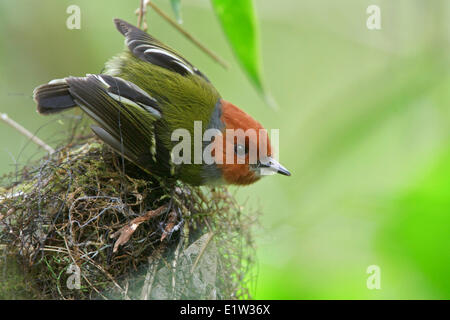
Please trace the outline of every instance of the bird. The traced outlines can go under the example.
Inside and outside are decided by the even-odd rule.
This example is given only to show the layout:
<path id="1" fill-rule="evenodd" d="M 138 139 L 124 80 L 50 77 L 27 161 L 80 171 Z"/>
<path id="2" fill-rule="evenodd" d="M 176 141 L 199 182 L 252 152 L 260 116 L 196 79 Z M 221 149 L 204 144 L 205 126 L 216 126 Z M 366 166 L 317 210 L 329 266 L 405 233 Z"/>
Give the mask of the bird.
<path id="1" fill-rule="evenodd" d="M 174 50 L 142 30 L 120 19 L 114 19 L 115 26 L 125 38 L 126 49 L 106 62 L 104 71 L 99 74 L 88 74 L 83 77 L 69 77 L 53 80 L 36 88 L 33 93 L 38 113 L 47 115 L 78 107 L 96 122 L 91 128 L 95 135 L 114 150 L 148 173 L 165 178 L 179 180 L 193 186 L 210 185 L 250 185 L 265 175 L 277 173 L 290 176 L 290 172 L 277 161 L 272 154 L 272 149 L 267 132 L 260 123 L 238 107 L 223 99 L 207 77 L 199 70 Z M 194 136 L 197 124 L 201 127 L 201 135 L 210 130 L 217 132 L 222 138 L 215 140 L 218 136 L 211 137 L 210 145 L 212 161 L 185 161 L 178 164 L 174 159 L 173 149 L 180 143 L 173 139 L 173 132 L 182 129 Z M 194 142 L 191 148 L 186 148 L 180 152 L 182 158 L 191 151 L 203 151 L 209 144 L 202 140 L 196 147 Z M 253 135 L 246 135 L 249 129 L 263 134 Z M 252 157 L 250 150 L 256 150 L 257 155 Z"/>
<path id="2" fill-rule="evenodd" d="M 103 72 L 99 74 L 88 74 L 83 77 L 68 77 L 53 80 L 36 88 L 33 93 L 38 113 L 47 115 L 78 107 L 97 123 L 90 127 L 96 136 L 115 151 L 148 173 L 172 181 L 179 181 L 193 186 L 240 185 L 250 185 L 266 175 L 278 173 L 287 176 L 292 174 L 275 159 L 267 132 L 261 124 L 235 105 L 223 99 L 207 77 L 199 70 L 174 50 L 142 30 L 120 19 L 114 19 L 115 26 L 125 38 L 126 47 L 124 51 L 107 61 Z M 128 241 L 138 226 L 143 222 L 154 218 L 171 209 L 169 202 L 134 219 L 109 237 L 116 239 L 113 252 Z M 160 239 L 165 239 L 166 231 Z"/>

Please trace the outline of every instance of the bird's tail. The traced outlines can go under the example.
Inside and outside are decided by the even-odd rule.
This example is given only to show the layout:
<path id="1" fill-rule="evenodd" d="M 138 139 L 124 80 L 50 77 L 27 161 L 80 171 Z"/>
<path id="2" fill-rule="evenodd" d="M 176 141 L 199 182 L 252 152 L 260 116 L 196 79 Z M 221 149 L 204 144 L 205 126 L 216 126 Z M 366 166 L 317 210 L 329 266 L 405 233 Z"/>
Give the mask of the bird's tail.
<path id="1" fill-rule="evenodd" d="M 91 118 L 98 124 L 91 127 L 96 135 L 115 150 L 142 168 L 147 171 L 151 170 L 156 173 L 170 171 L 170 154 L 163 144 L 157 144 L 154 130 L 157 122 L 162 116 L 162 112 L 159 102 L 142 89 L 133 83 L 118 77 L 114 77 L 103 74 L 89 74 L 84 77 L 68 77 L 64 79 L 51 81 L 47 84 L 42 85 L 34 90 L 34 98 L 37 103 L 37 111 L 42 114 L 52 114 L 78 106 Z M 168 165 L 155 166 L 157 161 Z M 160 158 L 164 160 L 156 160 Z"/>
<path id="2" fill-rule="evenodd" d="M 37 111 L 42 114 L 50 114 L 55 113 L 77 106 L 77 105 L 69 91 L 69 86 L 64 79 L 56 79 L 58 80 L 53 80 L 36 88 L 33 93 L 33 97 L 37 104 Z"/>

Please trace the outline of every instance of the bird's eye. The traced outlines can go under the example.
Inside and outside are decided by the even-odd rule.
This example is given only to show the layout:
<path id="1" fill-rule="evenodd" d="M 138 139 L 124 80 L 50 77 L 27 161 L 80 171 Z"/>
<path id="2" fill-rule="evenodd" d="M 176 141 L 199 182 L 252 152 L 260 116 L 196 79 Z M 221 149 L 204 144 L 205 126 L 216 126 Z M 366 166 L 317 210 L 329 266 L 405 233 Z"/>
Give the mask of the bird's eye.
<path id="1" fill-rule="evenodd" d="M 239 144 L 238 143 L 235 147 L 235 153 L 239 156 L 245 156 L 248 152 L 248 151 L 245 145 Z"/>

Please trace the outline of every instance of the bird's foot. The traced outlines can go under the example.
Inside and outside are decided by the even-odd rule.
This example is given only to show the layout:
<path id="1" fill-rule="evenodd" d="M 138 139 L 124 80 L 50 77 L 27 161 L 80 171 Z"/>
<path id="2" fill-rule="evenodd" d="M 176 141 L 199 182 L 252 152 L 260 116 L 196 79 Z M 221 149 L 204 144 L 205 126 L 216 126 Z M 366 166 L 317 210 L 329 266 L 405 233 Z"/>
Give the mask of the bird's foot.
<path id="1" fill-rule="evenodd" d="M 144 222 L 163 214 L 168 207 L 168 205 L 164 205 L 156 209 L 148 211 L 143 215 L 136 218 L 131 221 L 126 225 L 116 232 L 109 237 L 112 238 L 119 238 L 115 242 L 113 250 L 114 253 L 117 252 L 118 248 L 122 245 L 128 242 L 128 241 L 139 225 Z"/>

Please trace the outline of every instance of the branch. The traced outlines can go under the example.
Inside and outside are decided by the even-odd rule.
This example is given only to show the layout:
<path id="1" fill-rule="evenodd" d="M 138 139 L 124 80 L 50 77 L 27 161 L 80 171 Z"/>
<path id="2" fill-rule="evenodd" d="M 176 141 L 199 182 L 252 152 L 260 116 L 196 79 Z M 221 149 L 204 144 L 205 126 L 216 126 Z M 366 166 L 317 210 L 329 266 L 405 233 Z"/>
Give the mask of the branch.
<path id="1" fill-rule="evenodd" d="M 152 2 L 154 1 L 146 0 L 140 0 L 140 7 L 138 10 L 138 27 L 141 28 L 142 23 L 145 31 L 146 31 L 147 27 L 145 20 L 146 7 L 149 6 L 159 15 L 164 19 L 176 29 L 184 36 L 193 43 L 205 53 L 211 57 L 215 61 L 219 64 L 226 69 L 230 66 L 221 58 L 216 54 L 209 49 L 193 36 L 179 25 L 178 23 L 171 18 Z"/>
<path id="2" fill-rule="evenodd" d="M 138 15 L 138 22 L 137 24 L 138 28 L 141 28 L 142 23 L 145 12 L 144 4 L 144 0 L 140 0 L 140 6 L 137 13 Z M 145 31 L 146 27 L 146 25 L 144 29 Z"/>
<path id="3" fill-rule="evenodd" d="M 18 123 L 8 117 L 9 116 L 5 113 L 1 113 L 3 114 L 0 114 L 0 119 L 25 136 L 40 147 L 44 149 L 49 153 L 53 153 L 55 150 L 44 142 Z"/>

